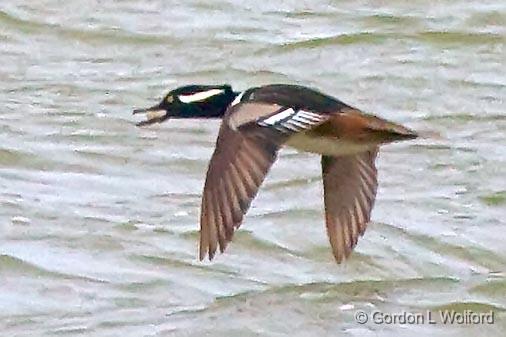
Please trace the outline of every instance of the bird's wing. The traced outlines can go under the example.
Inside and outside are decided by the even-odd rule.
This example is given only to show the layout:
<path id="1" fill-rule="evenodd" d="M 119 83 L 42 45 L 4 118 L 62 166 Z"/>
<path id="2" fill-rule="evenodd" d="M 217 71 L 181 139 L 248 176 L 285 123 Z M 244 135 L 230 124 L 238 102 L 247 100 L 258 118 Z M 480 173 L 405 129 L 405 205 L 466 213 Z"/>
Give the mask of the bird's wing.
<path id="1" fill-rule="evenodd" d="M 358 240 L 359 235 L 363 235 L 370 218 L 376 195 L 377 187 L 377 171 L 375 165 L 375 159 L 377 155 L 377 148 L 369 151 L 353 155 L 336 157 L 322 156 L 322 170 L 324 193 L 324 200 L 327 231 L 335 259 L 339 263 L 348 257 Z"/>
<path id="2" fill-rule="evenodd" d="M 327 121 L 332 115 L 317 112 L 299 109 L 295 107 L 285 106 L 271 103 L 259 102 L 244 102 L 234 106 L 229 109 L 229 124 L 231 128 L 235 130 L 268 129 L 272 131 L 269 135 L 276 135 L 283 138 L 287 137 L 296 133 L 306 131 Z"/>
<path id="3" fill-rule="evenodd" d="M 214 257 L 217 247 L 223 252 L 227 245 L 231 240 L 235 229 L 239 227 L 242 220 L 266 175 L 276 158 L 282 139 L 274 134 L 270 129 L 257 127 L 258 130 L 240 130 L 235 127 L 232 120 L 233 114 L 227 114 L 221 125 L 215 149 L 209 164 L 202 200 L 200 226 L 200 243 L 199 256 L 201 260 L 208 254 L 210 260 Z"/>

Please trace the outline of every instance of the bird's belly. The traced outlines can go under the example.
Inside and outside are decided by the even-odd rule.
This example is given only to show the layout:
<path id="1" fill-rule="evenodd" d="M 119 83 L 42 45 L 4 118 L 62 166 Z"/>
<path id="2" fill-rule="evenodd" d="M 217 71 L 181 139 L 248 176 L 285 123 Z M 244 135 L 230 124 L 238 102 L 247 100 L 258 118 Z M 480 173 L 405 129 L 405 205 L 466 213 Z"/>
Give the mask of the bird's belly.
<path id="1" fill-rule="evenodd" d="M 347 140 L 329 137 L 309 136 L 305 134 L 298 134 L 291 137 L 285 144 L 289 146 L 302 151 L 332 156 L 338 156 L 355 154 L 369 150 L 372 147 L 371 144 L 363 144 Z"/>

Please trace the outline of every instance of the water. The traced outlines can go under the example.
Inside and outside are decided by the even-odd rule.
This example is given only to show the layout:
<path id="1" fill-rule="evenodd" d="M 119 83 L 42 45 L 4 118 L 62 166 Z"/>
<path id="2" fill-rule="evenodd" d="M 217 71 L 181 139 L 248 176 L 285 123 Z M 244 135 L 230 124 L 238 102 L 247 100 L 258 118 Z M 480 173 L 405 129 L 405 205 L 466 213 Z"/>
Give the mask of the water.
<path id="1" fill-rule="evenodd" d="M 259 335 L 434 336 L 503 336 L 506 328 L 506 178 L 506 75 L 506 4 L 502 1 L 363 1 L 346 4 L 324 1 L 247 2 L 235 1 L 138 2 L 134 1 L 8 1 L 0 3 L 0 330 L 4 336 L 162 336 L 171 335 L 248 336 Z M 237 91 L 254 85 L 279 82 L 312 85 L 364 110 L 419 129 L 440 132 L 442 139 L 409 142 L 385 147 L 379 158 L 380 187 L 373 220 L 350 260 L 339 267 L 334 263 L 324 229 L 318 156 L 285 150 L 275 165 L 227 252 L 211 262 L 197 262 L 198 215 L 204 176 L 220 122 L 174 121 L 142 129 L 135 127 L 131 108 L 153 105 L 169 89 L 189 83 L 232 83 Z M 358 324 L 354 317 L 357 309 L 368 313 L 420 313 L 444 310 L 494 312 L 494 325 Z"/>

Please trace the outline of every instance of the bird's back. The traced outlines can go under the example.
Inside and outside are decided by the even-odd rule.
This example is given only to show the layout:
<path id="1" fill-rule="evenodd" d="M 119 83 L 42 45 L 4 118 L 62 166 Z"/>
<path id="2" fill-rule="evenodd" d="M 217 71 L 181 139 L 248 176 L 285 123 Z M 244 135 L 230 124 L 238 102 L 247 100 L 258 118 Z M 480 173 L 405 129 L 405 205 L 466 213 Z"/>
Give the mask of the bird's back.
<path id="1" fill-rule="evenodd" d="M 240 101 L 257 102 L 275 104 L 280 106 L 291 107 L 298 109 L 312 111 L 320 113 L 334 113 L 346 108 L 351 108 L 350 106 L 330 96 L 324 94 L 314 89 L 297 85 L 281 84 L 272 84 L 259 87 L 255 87 L 247 90 Z"/>

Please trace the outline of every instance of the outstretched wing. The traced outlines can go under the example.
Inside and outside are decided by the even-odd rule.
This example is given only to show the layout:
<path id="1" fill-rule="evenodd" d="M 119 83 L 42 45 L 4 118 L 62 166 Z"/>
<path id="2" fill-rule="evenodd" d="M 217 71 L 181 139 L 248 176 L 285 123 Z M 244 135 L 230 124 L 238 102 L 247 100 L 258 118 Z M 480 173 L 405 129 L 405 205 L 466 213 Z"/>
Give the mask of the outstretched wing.
<path id="1" fill-rule="evenodd" d="M 266 175 L 276 158 L 279 145 L 266 136 L 262 137 L 261 131 L 253 133 L 237 131 L 231 129 L 226 119 L 221 126 L 215 149 L 209 164 L 202 200 L 200 228 L 200 257 L 201 261 L 207 253 L 210 260 L 214 257 L 217 247 L 223 252 L 232 238 L 235 229 L 241 225 L 242 220 Z"/>
<path id="2" fill-rule="evenodd" d="M 353 155 L 336 157 L 322 156 L 322 169 L 327 233 L 331 244 L 334 257 L 338 263 L 342 262 L 351 252 L 357 243 L 359 235 L 363 235 L 369 222 L 377 191 L 377 171 L 375 165 L 375 161 L 377 154 L 377 149 Z"/>
<path id="3" fill-rule="evenodd" d="M 208 253 L 209 259 L 213 258 L 218 247 L 222 253 L 232 238 L 235 229 L 241 225 L 242 220 L 266 175 L 275 160 L 280 146 L 293 134 L 305 131 L 327 120 L 328 116 L 279 105 L 272 103 L 246 101 L 233 104 L 228 110 L 223 120 L 219 133 L 215 150 L 209 164 L 203 195 L 201 210 L 200 250 L 199 255 L 201 261 Z"/>

